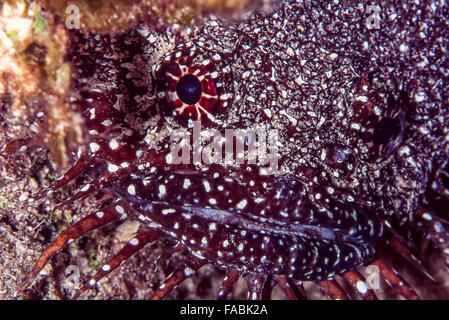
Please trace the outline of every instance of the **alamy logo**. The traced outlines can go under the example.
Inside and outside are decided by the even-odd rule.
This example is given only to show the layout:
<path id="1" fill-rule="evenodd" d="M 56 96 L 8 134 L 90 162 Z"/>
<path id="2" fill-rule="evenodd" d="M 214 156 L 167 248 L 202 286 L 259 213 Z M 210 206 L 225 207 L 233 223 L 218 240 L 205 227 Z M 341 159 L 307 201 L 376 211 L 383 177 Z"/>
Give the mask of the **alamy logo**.
<path id="1" fill-rule="evenodd" d="M 185 128 L 174 130 L 170 136 L 171 144 L 170 152 L 166 157 L 167 164 L 203 164 L 207 165 L 214 164 L 229 165 L 256 164 L 261 167 L 260 172 L 263 175 L 268 175 L 276 173 L 278 169 L 278 131 L 273 129 L 268 131 L 264 130 L 240 129 L 225 129 L 224 136 L 216 129 L 212 129 L 202 130 L 200 121 L 194 121 L 191 130 Z"/>
<path id="2" fill-rule="evenodd" d="M 68 288 L 79 289 L 80 287 L 80 271 L 77 265 L 70 265 L 65 269 L 66 279 L 65 278 L 66 282 Z"/>
<path id="3" fill-rule="evenodd" d="M 80 29 L 80 11 L 78 6 L 74 5 L 70 5 L 66 8 L 66 12 L 68 15 L 65 22 L 66 28 L 70 30 L 75 29 Z"/>
<path id="4" fill-rule="evenodd" d="M 366 8 L 365 12 L 367 15 L 366 22 L 365 20 L 365 25 L 368 30 L 376 29 L 380 29 L 381 15 L 381 8 L 378 4 L 374 5 L 375 4 L 371 4 L 366 6 Z M 358 2 L 359 1 L 351 0 L 343 0 L 342 2 L 343 6 L 347 9 L 347 8 L 355 6 Z M 384 8 L 390 5 L 390 1 L 388 0 L 382 0 L 384 1 L 380 1 L 382 7 Z"/>
<path id="5" fill-rule="evenodd" d="M 365 268 L 366 277 L 366 281 L 365 284 L 367 289 L 379 290 L 380 288 L 380 271 L 378 267 L 374 265 L 369 265 L 369 266 Z"/>
<path id="6" fill-rule="evenodd" d="M 381 10 L 379 6 L 377 5 L 369 5 L 366 10 L 366 13 L 369 14 L 366 21 L 366 28 L 370 30 L 373 29 L 380 29 L 380 20 L 381 22 L 380 14 Z"/>

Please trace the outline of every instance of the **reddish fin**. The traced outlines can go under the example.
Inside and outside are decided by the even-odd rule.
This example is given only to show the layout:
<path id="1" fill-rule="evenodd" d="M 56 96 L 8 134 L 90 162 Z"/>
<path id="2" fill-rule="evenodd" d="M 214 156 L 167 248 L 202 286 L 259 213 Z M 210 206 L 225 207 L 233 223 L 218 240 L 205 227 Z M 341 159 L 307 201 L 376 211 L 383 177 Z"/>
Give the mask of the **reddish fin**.
<path id="1" fill-rule="evenodd" d="M 226 274 L 221 285 L 221 287 L 218 294 L 218 299 L 221 300 L 230 299 L 231 297 L 232 291 L 235 285 L 239 279 L 240 278 L 240 274 L 236 269 L 232 268 L 228 268 L 226 271 Z"/>
<path id="2" fill-rule="evenodd" d="M 118 220 L 122 217 L 123 213 L 118 211 L 117 208 L 126 205 L 122 199 L 116 203 L 97 212 L 89 215 L 73 225 L 54 240 L 50 246 L 44 251 L 22 285 L 20 286 L 19 290 L 22 291 L 26 289 L 36 277 L 55 253 L 63 248 L 72 240 L 79 238 L 82 234 L 112 222 Z"/>
<path id="3" fill-rule="evenodd" d="M 286 295 L 289 300 L 307 300 L 307 296 L 302 284 L 296 284 L 285 276 L 278 275 L 276 278 L 278 284 L 283 291 Z"/>
<path id="4" fill-rule="evenodd" d="M 379 272 L 384 278 L 390 286 L 394 288 L 398 293 L 408 300 L 419 300 L 419 296 L 417 294 L 409 284 L 391 267 L 381 260 L 377 260 L 369 264 L 379 268 Z"/>
<path id="5" fill-rule="evenodd" d="M 78 177 L 92 165 L 94 164 L 91 157 L 84 153 L 67 172 L 58 180 L 51 186 L 47 189 L 45 189 L 39 194 L 45 196 L 49 191 L 53 191 L 59 189 Z"/>
<path id="6" fill-rule="evenodd" d="M 74 195 L 68 199 L 61 202 L 57 205 L 54 207 L 53 211 L 60 209 L 65 206 L 74 202 L 77 200 L 82 199 L 86 197 L 92 193 L 100 188 L 99 181 L 95 181 L 94 183 L 88 184 L 79 192 Z"/>
<path id="7" fill-rule="evenodd" d="M 263 274 L 257 273 L 251 273 L 247 275 L 244 278 L 247 284 L 248 292 L 248 300 L 261 300 L 266 297 L 264 297 L 264 289 L 266 284 L 267 278 L 267 276 Z"/>
<path id="8" fill-rule="evenodd" d="M 364 300 L 378 300 L 378 299 L 376 295 L 372 289 L 368 288 L 367 283 L 367 282 L 364 276 L 362 275 L 357 271 L 346 271 L 348 272 L 343 273 L 342 277 L 349 283 Z"/>
<path id="9" fill-rule="evenodd" d="M 146 228 L 142 230 L 139 230 L 137 234 L 115 255 L 105 264 L 102 267 L 81 289 L 77 291 L 73 298 L 76 299 L 85 291 L 96 284 L 98 281 L 110 273 L 118 267 L 132 255 L 138 251 L 142 248 L 147 244 L 154 241 L 159 238 L 160 232 L 156 230 Z"/>
<path id="10" fill-rule="evenodd" d="M 320 287 L 324 294 L 326 294 L 330 299 L 335 300 L 348 300 L 349 298 L 348 296 L 344 290 L 336 280 L 332 279 L 331 280 L 327 280 L 321 281 L 319 283 Z"/>
<path id="11" fill-rule="evenodd" d="M 392 235 L 394 236 L 388 239 L 387 238 L 387 242 L 390 247 L 410 263 L 417 269 L 421 272 L 428 278 L 433 281 L 436 281 L 434 277 L 427 271 L 423 264 L 421 260 L 413 254 L 403 241 L 400 236 L 396 235 Z"/>
<path id="12" fill-rule="evenodd" d="M 183 281 L 194 274 L 194 273 L 200 268 L 207 263 L 204 261 L 200 261 L 196 259 L 190 261 L 188 266 L 178 267 L 174 272 L 165 279 L 159 287 L 154 293 L 150 299 L 153 300 L 161 300 L 178 285 Z"/>

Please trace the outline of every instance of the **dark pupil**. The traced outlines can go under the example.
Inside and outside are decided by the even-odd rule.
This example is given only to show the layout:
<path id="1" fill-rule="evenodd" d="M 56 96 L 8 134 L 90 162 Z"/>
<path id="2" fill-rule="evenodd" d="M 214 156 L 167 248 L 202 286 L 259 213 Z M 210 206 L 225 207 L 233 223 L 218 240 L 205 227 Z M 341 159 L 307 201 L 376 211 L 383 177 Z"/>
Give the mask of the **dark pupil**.
<path id="1" fill-rule="evenodd" d="M 391 138 L 397 134 L 400 126 L 399 125 L 399 121 L 396 117 L 395 119 L 388 117 L 386 117 L 379 122 L 373 133 L 372 139 L 374 144 L 376 145 L 380 145 L 385 144 L 390 141 Z"/>
<path id="2" fill-rule="evenodd" d="M 189 74 L 182 77 L 179 81 L 177 85 L 176 90 L 178 96 L 181 100 L 183 102 L 190 105 L 196 104 L 200 100 L 202 93 L 201 83 L 196 76 Z"/>

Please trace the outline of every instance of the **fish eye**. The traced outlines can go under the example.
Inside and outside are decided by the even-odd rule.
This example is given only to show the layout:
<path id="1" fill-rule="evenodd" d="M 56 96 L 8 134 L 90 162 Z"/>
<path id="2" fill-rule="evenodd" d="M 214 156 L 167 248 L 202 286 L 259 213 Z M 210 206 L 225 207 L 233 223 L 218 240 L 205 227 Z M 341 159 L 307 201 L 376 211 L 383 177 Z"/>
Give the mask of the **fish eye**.
<path id="1" fill-rule="evenodd" d="M 173 117 L 180 125 L 185 126 L 192 121 L 200 121 L 207 126 L 209 124 L 219 124 L 231 103 L 233 92 L 230 79 L 229 68 L 224 67 L 230 63 L 218 53 L 212 54 L 191 43 L 181 45 L 166 55 L 158 66 L 154 75 L 156 82 L 156 92 L 159 98 L 160 111 L 167 117 Z"/>
<path id="2" fill-rule="evenodd" d="M 193 105 L 199 102 L 202 95 L 202 89 L 201 84 L 197 77 L 191 74 L 188 74 L 181 77 L 178 82 L 176 88 L 176 92 L 180 100 L 185 103 L 189 105 Z"/>

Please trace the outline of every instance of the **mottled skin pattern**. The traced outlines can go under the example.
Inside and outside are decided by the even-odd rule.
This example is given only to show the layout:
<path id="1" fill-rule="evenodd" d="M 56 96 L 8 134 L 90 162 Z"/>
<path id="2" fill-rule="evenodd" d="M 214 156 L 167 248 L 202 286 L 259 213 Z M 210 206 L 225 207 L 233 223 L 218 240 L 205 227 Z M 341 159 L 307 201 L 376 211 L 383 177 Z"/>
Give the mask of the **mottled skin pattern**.
<path id="1" fill-rule="evenodd" d="M 252 15 L 248 20 L 231 23 L 212 19 L 199 26 L 186 29 L 173 27 L 161 34 L 144 24 L 124 34 L 99 36 L 81 33 L 74 34 L 71 56 L 78 74 L 73 77 L 74 96 L 73 103 L 85 119 L 88 142 L 78 150 L 76 163 L 52 189 L 58 188 L 82 175 L 89 181 L 81 185 L 77 198 L 101 189 L 111 193 L 116 202 L 89 216 L 91 226 L 82 225 L 75 235 L 117 219 L 136 219 L 142 223 L 141 235 L 149 235 L 147 243 L 160 236 L 171 238 L 191 254 L 184 273 L 187 277 L 205 261 L 225 270 L 229 278 L 235 272 L 246 277 L 252 298 L 260 297 L 261 285 L 268 276 L 282 275 L 297 280 L 324 280 L 374 261 L 377 247 L 393 230 L 407 237 L 415 230 L 429 230 L 429 236 L 444 250 L 447 236 L 432 204 L 446 199 L 449 185 L 438 179 L 448 157 L 448 99 L 446 81 L 449 72 L 447 58 L 449 30 L 447 23 L 448 7 L 439 2 L 386 3 L 380 7 L 380 28 L 367 29 L 367 5 L 304 1 L 279 3 L 273 12 Z M 263 176 L 260 167 L 252 165 L 203 164 L 175 165 L 167 161 L 170 148 L 170 135 L 175 129 L 191 127 L 199 110 L 182 113 L 175 92 L 177 80 L 172 75 L 180 72 L 183 66 L 206 78 L 212 86 L 211 94 L 199 103 L 207 112 L 201 111 L 201 126 L 222 132 L 229 128 L 243 128 L 267 132 L 274 129 L 278 132 L 279 171 Z M 73 238 L 72 234 L 63 238 L 61 246 Z M 112 267 L 106 264 L 105 273 Z"/>

